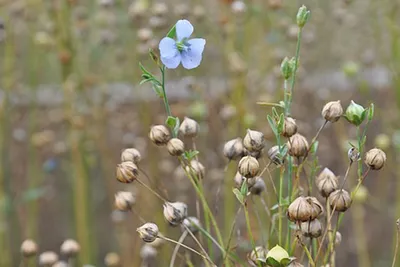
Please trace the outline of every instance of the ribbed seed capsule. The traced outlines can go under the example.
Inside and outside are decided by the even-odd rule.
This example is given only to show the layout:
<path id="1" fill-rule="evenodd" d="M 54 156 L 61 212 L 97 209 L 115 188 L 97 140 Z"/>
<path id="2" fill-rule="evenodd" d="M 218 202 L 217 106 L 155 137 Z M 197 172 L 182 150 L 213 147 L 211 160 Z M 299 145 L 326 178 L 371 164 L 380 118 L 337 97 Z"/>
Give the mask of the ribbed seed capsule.
<path id="1" fill-rule="evenodd" d="M 145 242 L 150 243 L 156 240 L 157 238 L 159 233 L 159 229 L 157 225 L 153 223 L 146 223 L 140 227 L 136 230 L 139 234 L 140 238 Z"/>
<path id="2" fill-rule="evenodd" d="M 247 178 L 251 178 L 256 176 L 259 172 L 259 164 L 256 158 L 249 156 L 245 156 L 239 161 L 238 168 L 239 173 L 243 176 Z"/>
<path id="3" fill-rule="evenodd" d="M 37 243 L 30 239 L 26 239 L 21 245 L 21 253 L 23 256 L 28 258 L 29 257 L 35 256 L 38 252 L 38 248 Z"/>
<path id="4" fill-rule="evenodd" d="M 261 132 L 248 129 L 247 132 L 247 133 L 243 140 L 243 144 L 246 149 L 251 152 L 257 152 L 263 149 L 264 147 L 265 140 L 264 139 L 264 134 Z"/>
<path id="5" fill-rule="evenodd" d="M 254 185 L 251 186 L 250 189 L 251 194 L 256 195 L 260 195 L 264 190 L 265 192 L 266 186 L 264 180 L 260 177 L 255 177 L 250 179 L 254 179 L 255 181 Z"/>
<path id="6" fill-rule="evenodd" d="M 154 125 L 156 126 L 152 126 L 150 131 L 149 136 L 150 140 L 155 144 L 159 146 L 167 144 L 171 137 L 169 130 L 166 126 L 162 125 Z"/>
<path id="7" fill-rule="evenodd" d="M 172 202 L 166 202 L 163 207 L 164 207 L 163 213 L 166 220 L 171 226 L 176 226 L 182 223 L 183 221 L 187 216 L 187 205 L 184 203 L 180 202 L 176 202 L 170 203 Z"/>
<path id="8" fill-rule="evenodd" d="M 184 144 L 180 139 L 177 138 L 173 138 L 169 140 L 167 144 L 167 149 L 170 155 L 175 156 L 179 156 L 183 154 L 185 149 Z"/>
<path id="9" fill-rule="evenodd" d="M 312 208 L 312 220 L 316 218 L 321 215 L 324 211 L 324 209 L 321 203 L 314 197 L 309 196 L 305 198 L 310 204 Z"/>
<path id="10" fill-rule="evenodd" d="M 283 128 L 282 133 L 283 136 L 286 137 L 290 137 L 297 133 L 297 125 L 294 119 L 290 117 L 286 117 L 284 120 Z"/>
<path id="11" fill-rule="evenodd" d="M 331 123 L 335 122 L 339 120 L 343 113 L 343 109 L 341 105 L 340 100 L 339 101 L 335 101 L 329 102 L 324 106 L 321 113 L 323 118 L 327 121 L 331 122 Z"/>
<path id="12" fill-rule="evenodd" d="M 125 161 L 127 162 L 121 162 L 123 163 L 117 165 L 116 172 L 116 177 L 119 182 L 126 183 L 130 183 L 134 181 L 138 177 L 139 173 L 137 166 L 133 162 L 129 161 Z"/>
<path id="13" fill-rule="evenodd" d="M 179 128 L 179 131 L 183 136 L 193 138 L 197 136 L 199 131 L 199 124 L 194 120 L 190 118 L 186 117 L 185 117 Z"/>
<path id="14" fill-rule="evenodd" d="M 331 193 L 328 200 L 332 210 L 335 209 L 335 211 L 341 212 L 345 212 L 351 205 L 351 198 L 349 194 L 346 190 L 340 189 Z"/>
<path id="15" fill-rule="evenodd" d="M 141 155 L 139 151 L 137 149 L 133 148 L 126 148 L 121 154 L 121 162 L 131 161 L 132 162 L 136 164 L 138 164 L 141 160 Z"/>
<path id="16" fill-rule="evenodd" d="M 271 161 L 275 164 L 277 165 L 281 165 L 283 162 L 283 160 L 280 154 L 279 148 L 280 147 L 276 145 L 276 146 L 271 147 L 268 151 L 268 156 Z"/>
<path id="17" fill-rule="evenodd" d="M 385 165 L 386 159 L 386 154 L 382 150 L 377 148 L 373 148 L 366 153 L 365 160 L 365 164 L 369 166 L 372 170 L 379 170 Z"/>
<path id="18" fill-rule="evenodd" d="M 316 219 L 314 210 L 310 202 L 304 197 L 301 196 L 297 198 L 289 205 L 287 212 L 288 219 L 295 222 L 300 221 L 302 222 L 305 221 Z"/>
<path id="19" fill-rule="evenodd" d="M 247 256 L 247 258 L 250 265 L 256 267 L 260 264 L 263 266 L 264 266 L 267 257 L 268 249 L 262 246 L 256 246 Z"/>
<path id="20" fill-rule="evenodd" d="M 116 208 L 117 209 L 121 211 L 130 211 L 135 202 L 135 197 L 132 192 L 123 191 L 119 191 L 115 196 L 115 200 L 114 204 Z"/>
<path id="21" fill-rule="evenodd" d="M 241 158 L 244 154 L 244 148 L 242 140 L 239 136 L 238 138 L 234 139 L 231 140 L 225 143 L 223 151 L 224 156 L 228 158 L 230 160 L 236 160 Z"/>
<path id="22" fill-rule="evenodd" d="M 303 235 L 307 237 L 314 238 L 318 238 L 322 233 L 322 227 L 321 222 L 317 219 L 315 219 L 311 221 L 302 222 L 301 225 L 301 230 Z"/>
<path id="23" fill-rule="evenodd" d="M 334 173 L 329 169 L 328 168 L 324 168 L 324 169 L 317 177 L 315 181 L 318 190 L 323 197 L 328 197 L 331 193 L 337 189 L 338 185 L 338 177 L 336 177 Z"/>
<path id="24" fill-rule="evenodd" d="M 287 143 L 288 151 L 289 155 L 293 156 L 294 157 L 302 157 L 306 156 L 307 153 L 309 148 L 309 145 L 307 140 L 303 135 L 296 133 L 297 134 L 293 135 Z"/>

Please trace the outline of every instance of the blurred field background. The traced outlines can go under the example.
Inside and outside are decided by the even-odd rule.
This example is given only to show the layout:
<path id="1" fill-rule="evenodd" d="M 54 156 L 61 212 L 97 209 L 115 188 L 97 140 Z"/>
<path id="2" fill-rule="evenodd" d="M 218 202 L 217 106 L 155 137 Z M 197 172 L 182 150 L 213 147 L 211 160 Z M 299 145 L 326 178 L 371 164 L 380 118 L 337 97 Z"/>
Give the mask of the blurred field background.
<path id="1" fill-rule="evenodd" d="M 379 145 L 388 154 L 388 163 L 383 171 L 371 175 L 366 181 L 367 197 L 354 204 L 346 216 L 342 229 L 343 241 L 338 250 L 338 266 L 389 266 L 392 258 L 395 233 L 395 221 L 400 215 L 400 12 L 400 2 L 391 0 L 339 0 L 335 1 L 307 0 L 298 1 L 262 0 L 245 1 L 246 10 L 233 10 L 230 0 L 169 0 L 0 0 L 0 266 L 18 266 L 20 259 L 20 243 L 27 238 L 37 240 L 41 251 L 52 250 L 57 252 L 61 243 L 68 238 L 75 238 L 80 244 L 79 265 L 105 266 L 103 257 L 110 252 L 119 253 L 123 266 L 141 266 L 140 251 L 142 244 L 134 230 L 142 223 L 134 215 L 113 211 L 114 193 L 122 189 L 136 192 L 136 209 L 145 219 L 158 222 L 162 232 L 178 239 L 180 230 L 167 227 L 162 216 L 162 203 L 137 185 L 122 186 L 115 181 L 115 167 L 124 148 L 135 147 L 143 154 L 141 166 L 167 195 L 194 206 L 194 192 L 189 183 L 176 169 L 180 163 L 165 151 L 151 144 L 147 136 L 150 125 L 164 122 L 165 116 L 162 103 L 148 86 L 139 86 L 140 76 L 139 61 L 151 69 L 152 63 L 147 54 L 149 48 L 157 49 L 158 42 L 178 19 L 188 18 L 195 27 L 194 35 L 207 39 L 203 62 L 196 70 L 188 71 L 181 68 L 167 72 L 167 90 L 175 116 L 191 116 L 200 123 L 201 135 L 196 141 L 200 160 L 206 167 L 205 187 L 211 207 L 218 206 L 218 221 L 228 229 L 235 215 L 237 202 L 231 190 L 237 165 L 231 163 L 224 173 L 226 162 L 222 155 L 224 141 L 244 135 L 247 128 L 261 130 L 269 141 L 267 148 L 273 145 L 273 136 L 265 118 L 270 108 L 256 105 L 256 101 L 275 101 L 282 96 L 282 82 L 278 69 L 283 58 L 294 54 L 297 35 L 294 17 L 300 5 L 305 4 L 313 13 L 304 30 L 300 62 L 299 78 L 294 93 L 294 115 L 301 131 L 310 139 L 321 124 L 320 112 L 326 102 L 339 99 L 345 107 L 352 99 L 365 106 L 375 102 L 376 115 L 368 134 L 367 149 Z M 320 140 L 319 160 L 321 164 L 342 175 L 346 167 L 347 142 L 355 137 L 354 129 L 342 120 L 323 131 Z M 171 246 L 163 246 L 152 266 L 166 266 L 172 251 Z"/>

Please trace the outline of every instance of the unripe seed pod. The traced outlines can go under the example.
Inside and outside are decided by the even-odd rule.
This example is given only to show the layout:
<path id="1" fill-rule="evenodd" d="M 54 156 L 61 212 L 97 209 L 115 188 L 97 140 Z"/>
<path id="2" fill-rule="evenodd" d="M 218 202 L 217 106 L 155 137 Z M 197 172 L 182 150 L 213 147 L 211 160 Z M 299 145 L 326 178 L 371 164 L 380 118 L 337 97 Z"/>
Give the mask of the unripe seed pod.
<path id="1" fill-rule="evenodd" d="M 37 243 L 30 239 L 26 239 L 21 245 L 21 252 L 23 256 L 28 258 L 29 257 L 35 256 L 38 252 L 38 248 Z"/>
<path id="2" fill-rule="evenodd" d="M 159 146 L 164 145 L 166 145 L 169 140 L 170 140 L 171 136 L 169 130 L 166 126 L 162 125 L 154 125 L 156 126 L 152 126 L 150 131 L 149 136 L 150 140 L 155 144 Z"/>
<path id="3" fill-rule="evenodd" d="M 186 227 L 182 227 L 182 231 L 183 230 L 189 229 L 193 234 L 197 234 L 195 233 L 199 232 L 199 228 L 201 227 L 201 224 L 198 218 L 194 217 L 188 217 L 184 219 L 182 224 Z"/>
<path id="4" fill-rule="evenodd" d="M 289 155 L 293 156 L 294 157 L 304 157 L 308 153 L 309 145 L 307 139 L 302 135 L 297 133 L 293 135 L 287 143 L 288 151 Z"/>
<path id="5" fill-rule="evenodd" d="M 372 170 L 379 170 L 385 165 L 386 159 L 386 154 L 382 150 L 377 148 L 373 148 L 366 153 L 365 158 L 365 164 L 369 166 Z"/>
<path id="6" fill-rule="evenodd" d="M 239 173 L 243 176 L 247 178 L 250 178 L 255 177 L 259 172 L 259 168 L 260 170 L 259 164 L 256 158 L 249 156 L 245 156 L 239 161 L 238 168 Z"/>
<path id="7" fill-rule="evenodd" d="M 194 120 L 190 118 L 186 117 L 185 117 L 179 128 L 179 132 L 184 135 L 182 136 L 193 138 L 197 136 L 199 131 L 199 124 Z"/>
<path id="8" fill-rule="evenodd" d="M 196 176 L 197 179 L 204 179 L 205 175 L 205 168 L 199 161 L 195 160 L 191 160 L 190 162 L 190 166 L 186 166 L 186 171 Z"/>
<path id="9" fill-rule="evenodd" d="M 297 127 L 296 123 L 294 119 L 290 117 L 286 117 L 284 120 L 284 123 L 282 133 L 283 136 L 288 138 L 296 134 L 297 132 Z"/>
<path id="10" fill-rule="evenodd" d="M 137 166 L 133 162 L 127 161 L 126 162 L 122 162 L 122 163 L 117 165 L 116 172 L 116 177 L 119 182 L 126 183 L 130 183 L 134 181 L 138 177 L 139 173 Z"/>
<path id="11" fill-rule="evenodd" d="M 120 267 L 121 265 L 121 261 L 120 257 L 117 253 L 111 252 L 112 253 L 107 253 L 104 259 L 104 262 L 107 267 Z"/>
<path id="12" fill-rule="evenodd" d="M 321 113 L 324 119 L 332 123 L 338 121 L 342 115 L 343 113 L 343 109 L 341 105 L 340 100 L 336 101 L 332 101 L 327 103 L 323 108 Z"/>
<path id="13" fill-rule="evenodd" d="M 346 190 L 340 189 L 331 193 L 328 200 L 332 210 L 335 209 L 335 211 L 341 212 L 345 212 L 351 205 L 351 198 L 349 194 Z"/>
<path id="14" fill-rule="evenodd" d="M 247 258 L 250 265 L 256 267 L 257 267 L 260 263 L 263 267 L 265 263 L 267 257 L 268 249 L 262 246 L 256 246 L 249 254 L 248 252 Z"/>
<path id="15" fill-rule="evenodd" d="M 115 200 L 114 204 L 116 208 L 117 209 L 121 211 L 130 211 L 135 202 L 135 197 L 132 192 L 120 191 L 115 196 Z"/>
<path id="16" fill-rule="evenodd" d="M 264 138 L 264 134 L 261 132 L 248 129 L 247 132 L 247 133 L 243 140 L 243 144 L 246 149 L 251 152 L 263 150 L 265 141 Z"/>
<path id="17" fill-rule="evenodd" d="M 169 140 L 167 144 L 167 149 L 170 155 L 175 156 L 179 156 L 183 154 L 185 149 L 184 144 L 180 139 L 177 138 L 173 138 Z"/>
<path id="18" fill-rule="evenodd" d="M 58 260 L 58 256 L 55 252 L 49 251 L 48 251 L 41 253 L 39 256 L 39 264 L 40 266 L 49 267 L 53 266 Z"/>
<path id="19" fill-rule="evenodd" d="M 230 160 L 236 160 L 241 158 L 244 154 L 244 148 L 242 140 L 239 136 L 238 138 L 234 139 L 231 140 L 225 143 L 223 151 L 224 156 L 228 158 Z"/>
<path id="20" fill-rule="evenodd" d="M 327 197 L 334 191 L 337 189 L 338 185 L 338 179 L 335 175 L 330 169 L 326 168 L 324 168 L 324 169 L 317 177 L 315 181 L 316 183 L 317 188 L 321 195 L 326 198 Z"/>
<path id="21" fill-rule="evenodd" d="M 306 221 L 314 219 L 313 216 L 313 209 L 311 205 L 306 199 L 306 198 L 301 196 L 297 198 L 289 205 L 287 212 L 288 219 L 295 222 L 300 221 Z"/>
<path id="22" fill-rule="evenodd" d="M 315 219 L 311 221 L 302 222 L 301 225 L 301 229 L 302 233 L 305 237 L 316 238 L 320 237 L 322 233 L 322 226 L 319 220 L 317 219 Z"/>
<path id="23" fill-rule="evenodd" d="M 163 211 L 164 217 L 168 223 L 172 226 L 176 226 L 182 223 L 183 221 L 187 216 L 187 205 L 184 203 L 180 202 L 176 202 L 170 203 L 172 202 L 167 202 L 162 206 L 164 207 Z"/>
<path id="24" fill-rule="evenodd" d="M 280 147 L 276 145 L 276 146 L 271 147 L 268 151 L 268 156 L 271 161 L 275 164 L 277 165 L 281 165 L 283 162 L 283 160 L 280 154 L 279 148 Z"/>
<path id="25" fill-rule="evenodd" d="M 156 224 L 152 223 L 146 223 L 140 227 L 136 230 L 139 234 L 140 238 L 145 242 L 150 243 L 157 239 L 159 231 L 158 227 Z"/>
<path id="26" fill-rule="evenodd" d="M 266 186 L 264 180 L 260 177 L 255 177 L 250 179 L 254 179 L 255 181 L 254 185 L 250 187 L 250 190 L 251 194 L 256 195 L 260 195 L 264 190 L 265 192 Z"/>
<path id="27" fill-rule="evenodd" d="M 80 246 L 77 241 L 76 241 L 72 239 L 66 239 L 62 244 L 60 250 L 62 254 L 67 256 L 68 257 L 72 257 L 76 256 L 79 252 L 80 250 Z"/>
<path id="28" fill-rule="evenodd" d="M 141 155 L 139 151 L 137 149 L 133 148 L 126 148 L 121 154 L 121 162 L 124 162 L 129 161 L 134 163 L 137 164 L 141 161 Z"/>

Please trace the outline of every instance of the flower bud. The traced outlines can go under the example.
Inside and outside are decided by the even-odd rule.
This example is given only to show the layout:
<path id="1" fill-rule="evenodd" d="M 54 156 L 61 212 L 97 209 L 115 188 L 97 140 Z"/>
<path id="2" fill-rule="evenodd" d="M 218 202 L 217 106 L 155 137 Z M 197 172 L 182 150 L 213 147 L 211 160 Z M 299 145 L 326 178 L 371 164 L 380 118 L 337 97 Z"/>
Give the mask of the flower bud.
<path id="1" fill-rule="evenodd" d="M 30 239 L 28 239 L 22 242 L 20 250 L 21 250 L 21 254 L 25 257 L 31 257 L 36 255 L 38 251 L 38 248 L 37 243 Z"/>
<path id="2" fill-rule="evenodd" d="M 122 162 L 122 163 L 117 165 L 116 172 L 116 177 L 119 182 L 126 183 L 130 183 L 132 182 L 138 177 L 139 173 L 137 166 L 133 162 L 127 161 L 126 162 Z"/>
<path id="3" fill-rule="evenodd" d="M 62 244 L 60 250 L 62 254 L 68 257 L 73 257 L 77 254 L 78 254 L 80 250 L 80 246 L 77 241 L 76 241 L 72 239 L 66 239 Z"/>
<path id="4" fill-rule="evenodd" d="M 366 153 L 365 158 L 365 164 L 369 166 L 372 170 L 379 170 L 385 165 L 386 159 L 386 154 L 382 150 L 377 148 L 373 148 Z"/>
<path id="5" fill-rule="evenodd" d="M 283 160 L 280 154 L 279 147 L 278 145 L 271 147 L 268 151 L 268 156 L 271 161 L 275 164 L 277 165 L 281 165 L 283 162 Z"/>
<path id="6" fill-rule="evenodd" d="M 243 140 L 243 144 L 246 149 L 251 152 L 258 151 L 262 150 L 264 147 L 264 134 L 261 132 L 248 129 L 247 132 L 247 133 Z"/>
<path id="7" fill-rule="evenodd" d="M 157 239 L 159 231 L 158 227 L 156 224 L 152 223 L 146 223 L 140 227 L 136 230 L 139 234 L 140 238 L 145 242 L 150 243 Z"/>
<path id="8" fill-rule="evenodd" d="M 328 200 L 332 210 L 335 209 L 335 211 L 342 212 L 344 212 L 350 207 L 351 203 L 351 198 L 349 194 L 346 190 L 340 189 L 331 193 Z"/>
<path id="9" fill-rule="evenodd" d="M 255 267 L 259 266 L 260 263 L 262 267 L 263 266 L 265 265 L 268 251 L 268 249 L 262 246 L 256 246 L 247 256 L 247 258 L 250 265 Z"/>
<path id="10" fill-rule="evenodd" d="M 154 125 L 156 126 L 152 126 L 150 131 L 149 136 L 150 140 L 155 144 L 159 146 L 166 145 L 169 140 L 170 140 L 171 136 L 169 130 L 166 126 L 162 125 Z"/>
<path id="11" fill-rule="evenodd" d="M 184 144 L 180 139 L 177 138 L 173 138 L 169 140 L 167 144 L 167 149 L 170 155 L 175 156 L 179 156 L 183 154 L 185 149 Z"/>
<path id="12" fill-rule="evenodd" d="M 41 266 L 50 267 L 54 265 L 58 260 L 58 256 L 55 252 L 51 251 L 47 251 L 42 253 L 39 255 L 39 265 Z"/>
<path id="13" fill-rule="evenodd" d="M 139 151 L 137 149 L 133 148 L 126 148 L 121 154 L 121 162 L 124 162 L 129 161 L 134 163 L 137 164 L 141 161 L 141 155 Z"/>
<path id="14" fill-rule="evenodd" d="M 231 140 L 225 143 L 223 151 L 224 156 L 228 158 L 230 160 L 236 160 L 241 158 L 244 154 L 244 148 L 242 140 L 239 136 L 238 138 L 234 139 Z"/>
<path id="15" fill-rule="evenodd" d="M 196 234 L 201 226 L 201 224 L 198 218 L 194 217 L 188 217 L 184 219 L 182 224 L 184 225 L 183 230 L 189 229 L 193 234 Z"/>
<path id="16" fill-rule="evenodd" d="M 304 157 L 308 153 L 309 145 L 307 140 L 303 135 L 296 133 L 297 134 L 293 135 L 287 143 L 288 151 L 289 155 L 290 155 L 294 157 Z"/>
<path id="17" fill-rule="evenodd" d="M 190 162 L 190 166 L 186 166 L 186 170 L 187 172 L 192 174 L 196 176 L 197 179 L 204 179 L 205 175 L 205 168 L 199 161 L 195 160 L 191 160 Z"/>
<path id="18" fill-rule="evenodd" d="M 267 262 L 269 257 L 270 258 L 271 258 L 277 262 L 280 263 L 284 260 L 288 260 L 289 259 L 289 255 L 287 251 L 278 245 L 277 245 L 271 249 L 267 254 Z"/>
<path id="19" fill-rule="evenodd" d="M 184 135 L 182 136 L 193 138 L 197 136 L 199 131 L 199 124 L 194 120 L 190 118 L 186 117 L 185 117 L 179 128 L 179 132 Z"/>
<path id="20" fill-rule="evenodd" d="M 164 217 L 168 223 L 172 226 L 176 226 L 182 223 L 183 221 L 187 216 L 187 206 L 185 203 L 179 202 L 172 202 L 174 203 L 169 202 L 165 202 L 163 211 Z"/>
<path id="21" fill-rule="evenodd" d="M 247 178 L 250 178 L 255 177 L 259 172 L 259 168 L 260 170 L 259 164 L 256 158 L 249 156 L 245 156 L 239 161 L 238 168 L 239 173 L 243 176 Z"/>
<path id="22" fill-rule="evenodd" d="M 343 109 L 341 105 L 340 100 L 336 101 L 332 101 L 327 103 L 323 108 L 321 113 L 324 119 L 332 123 L 338 121 L 342 115 L 343 113 Z"/>
<path id="23" fill-rule="evenodd" d="M 364 107 L 355 103 L 352 99 L 351 102 L 351 104 L 347 107 L 345 115 L 347 120 L 351 123 L 357 126 L 361 125 L 365 118 L 366 113 Z"/>
<path id="24" fill-rule="evenodd" d="M 321 222 L 317 219 L 315 219 L 311 221 L 302 222 L 300 226 L 302 233 L 305 237 L 316 238 L 320 237 L 322 233 L 322 227 Z"/>
<path id="25" fill-rule="evenodd" d="M 296 18 L 297 24 L 300 28 L 303 28 L 308 20 L 310 15 L 310 12 L 304 5 L 299 8 Z"/>
<path id="26" fill-rule="evenodd" d="M 283 76 L 285 80 L 287 80 L 291 77 L 293 73 L 293 69 L 291 63 L 290 65 L 289 58 L 287 57 L 285 57 L 282 62 L 281 65 L 281 70 L 282 76 Z"/>
<path id="27" fill-rule="evenodd" d="M 286 117 L 284 120 L 284 122 L 282 134 L 285 137 L 290 137 L 297 133 L 297 127 L 296 123 L 294 119 L 290 117 Z"/>
<path id="28" fill-rule="evenodd" d="M 351 147 L 348 151 L 348 157 L 351 163 L 352 162 L 359 161 L 360 159 L 360 154 L 357 148 L 353 147 Z"/>
<path id="29" fill-rule="evenodd" d="M 121 191 L 116 194 L 115 195 L 115 200 L 114 204 L 116 208 L 117 209 L 121 211 L 127 211 L 131 210 L 132 207 L 135 202 L 135 198 L 132 192 Z"/>
<path id="30" fill-rule="evenodd" d="M 324 168 L 324 169 L 317 177 L 315 181 L 318 190 L 323 197 L 328 197 L 331 193 L 337 189 L 338 185 L 338 179 L 335 175 L 330 169 L 326 168 Z"/>
<path id="31" fill-rule="evenodd" d="M 255 177 L 250 179 L 254 179 L 255 181 L 254 185 L 251 186 L 250 189 L 251 194 L 256 195 L 260 195 L 264 190 L 265 192 L 266 186 L 264 180 L 260 177 Z"/>
<path id="32" fill-rule="evenodd" d="M 104 259 L 104 262 L 107 267 L 120 267 L 121 265 L 121 261 L 120 257 L 117 253 L 111 252 L 112 253 L 107 253 Z"/>

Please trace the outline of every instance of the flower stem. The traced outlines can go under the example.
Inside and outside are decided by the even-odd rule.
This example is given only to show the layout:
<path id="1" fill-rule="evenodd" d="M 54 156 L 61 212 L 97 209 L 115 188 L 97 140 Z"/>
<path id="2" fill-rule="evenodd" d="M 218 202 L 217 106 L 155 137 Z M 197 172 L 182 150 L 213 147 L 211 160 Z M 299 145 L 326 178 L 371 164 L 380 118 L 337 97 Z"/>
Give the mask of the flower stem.
<path id="1" fill-rule="evenodd" d="M 397 224 L 396 231 L 396 241 L 395 250 L 392 263 L 392 267 L 395 267 L 396 265 L 396 261 L 398 253 L 399 246 L 400 240 L 400 219 L 398 219 L 396 223 Z"/>
<path id="2" fill-rule="evenodd" d="M 286 115 L 289 115 L 291 111 L 291 105 L 293 97 L 293 90 L 295 85 L 296 75 L 298 67 L 298 63 L 300 50 L 301 39 L 302 33 L 302 28 L 299 28 L 298 36 L 297 41 L 295 59 L 295 64 L 293 72 L 293 76 L 291 82 L 290 90 L 288 96 L 288 102 L 286 106 Z"/>
<path id="3" fill-rule="evenodd" d="M 209 262 L 212 262 L 212 260 L 210 256 L 209 256 L 207 252 L 204 248 L 200 242 L 196 237 L 185 224 L 182 224 L 184 227 L 186 231 L 187 232 L 188 232 L 199 247 L 203 253 L 207 258 Z M 208 267 L 207 261 L 206 264 Z"/>
<path id="4" fill-rule="evenodd" d="M 186 231 L 184 231 L 181 236 L 178 240 L 172 254 L 169 266 L 172 267 L 174 267 L 176 257 L 178 253 L 179 249 L 179 248 L 181 244 L 187 236 L 188 232 Z"/>
<path id="5" fill-rule="evenodd" d="M 160 68 L 161 74 L 161 78 L 162 78 L 161 82 L 163 97 L 163 99 L 167 116 L 172 116 L 172 115 L 169 104 L 167 94 L 166 96 L 165 79 L 165 67 L 164 65 Z"/>
<path id="6" fill-rule="evenodd" d="M 243 206 L 245 214 L 246 223 L 248 234 L 249 232 L 250 240 L 252 245 L 252 249 L 254 250 L 256 257 L 257 258 L 258 258 L 258 254 L 256 248 L 254 237 L 252 233 L 251 225 L 250 220 L 249 214 L 248 211 L 247 202 L 245 202 Z M 258 265 L 261 267 L 261 263 L 258 262 Z"/>

